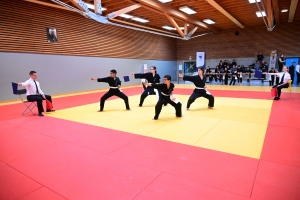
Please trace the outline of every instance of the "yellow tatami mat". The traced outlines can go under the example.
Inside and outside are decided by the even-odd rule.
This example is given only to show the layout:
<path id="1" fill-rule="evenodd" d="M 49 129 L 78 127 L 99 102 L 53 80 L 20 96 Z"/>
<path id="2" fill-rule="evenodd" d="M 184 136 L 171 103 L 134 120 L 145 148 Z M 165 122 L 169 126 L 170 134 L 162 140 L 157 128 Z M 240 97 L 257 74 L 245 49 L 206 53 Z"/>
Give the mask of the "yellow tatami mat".
<path id="1" fill-rule="evenodd" d="M 126 111 L 123 100 L 117 99 L 106 101 L 104 111 L 99 113 L 99 103 L 85 105 L 57 111 L 48 115 L 49 116 L 78 122 L 132 133 L 195 146 L 255 158 L 260 158 L 260 156 L 273 100 L 266 100 L 219 97 L 215 98 L 215 108 L 211 110 L 207 108 L 208 101 L 204 98 L 197 99 L 192 105 L 188 112 L 185 108 L 189 95 L 176 95 L 183 105 L 182 109 L 183 118 L 175 118 L 175 109 L 170 105 L 163 107 L 159 120 L 152 120 L 156 101 L 155 96 L 148 96 L 145 100 L 143 107 L 138 107 L 140 95 L 129 96 L 129 102 L 131 107 L 131 111 Z"/>

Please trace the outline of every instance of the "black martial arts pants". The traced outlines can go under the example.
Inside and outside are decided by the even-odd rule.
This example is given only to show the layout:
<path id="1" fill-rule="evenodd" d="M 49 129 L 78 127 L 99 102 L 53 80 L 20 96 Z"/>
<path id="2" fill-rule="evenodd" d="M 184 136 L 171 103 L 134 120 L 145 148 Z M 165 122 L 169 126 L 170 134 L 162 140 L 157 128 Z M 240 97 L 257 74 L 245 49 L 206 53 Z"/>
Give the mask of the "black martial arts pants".
<path id="1" fill-rule="evenodd" d="M 230 86 L 233 82 L 233 85 L 235 85 L 236 80 L 234 76 L 231 78 L 230 84 L 229 84 Z"/>
<path id="2" fill-rule="evenodd" d="M 110 89 L 107 93 L 102 96 L 100 100 L 100 111 L 103 111 L 105 102 L 107 99 L 113 96 L 116 96 L 124 100 L 126 107 L 127 111 L 128 110 L 130 109 L 129 104 L 128 97 L 122 92 L 118 89 Z"/>
<path id="3" fill-rule="evenodd" d="M 154 119 L 157 120 L 162 109 L 162 106 L 163 104 L 166 105 L 169 103 L 170 104 L 175 108 L 176 112 L 177 113 L 175 113 L 177 117 L 181 117 L 182 116 L 181 107 L 182 109 L 182 105 L 179 101 L 177 104 L 170 99 L 170 96 L 166 96 L 160 95 L 159 101 L 157 103 L 155 107 L 155 114 Z"/>
<path id="4" fill-rule="evenodd" d="M 139 106 L 142 106 L 145 99 L 148 95 L 155 95 L 155 93 L 154 88 L 153 88 L 149 86 L 148 86 L 141 95 L 140 100 Z"/>
<path id="5" fill-rule="evenodd" d="M 225 75 L 224 82 L 225 85 L 228 85 L 228 75 Z"/>
<path id="6" fill-rule="evenodd" d="M 190 108 L 190 106 L 197 98 L 202 97 L 207 98 L 209 101 L 208 106 L 210 107 L 214 107 L 214 98 L 211 94 L 207 94 L 206 91 L 206 90 L 199 89 L 195 89 L 191 96 L 190 96 L 188 101 L 187 104 L 187 108 Z"/>
<path id="7" fill-rule="evenodd" d="M 238 75 L 237 80 L 238 78 L 238 83 L 242 83 L 242 77 L 239 77 Z"/>
<path id="8" fill-rule="evenodd" d="M 269 86 L 273 86 L 274 84 L 275 78 L 276 77 L 272 75 L 271 78 L 271 80 L 269 80 Z"/>
<path id="9" fill-rule="evenodd" d="M 27 100 L 31 102 L 35 102 L 35 101 L 37 102 L 38 112 L 40 113 L 44 112 L 43 103 L 42 105 L 43 100 L 45 100 L 42 95 L 28 95 L 27 98 Z M 52 104 L 52 99 L 50 95 L 45 95 L 46 99 L 50 101 Z"/>
<path id="10" fill-rule="evenodd" d="M 277 88 L 278 93 L 277 97 L 280 98 L 281 93 L 281 89 L 284 88 L 288 88 L 289 84 L 287 82 L 286 84 L 278 86 L 279 85 L 274 85 L 273 88 Z M 282 84 L 281 82 L 280 84 Z"/>

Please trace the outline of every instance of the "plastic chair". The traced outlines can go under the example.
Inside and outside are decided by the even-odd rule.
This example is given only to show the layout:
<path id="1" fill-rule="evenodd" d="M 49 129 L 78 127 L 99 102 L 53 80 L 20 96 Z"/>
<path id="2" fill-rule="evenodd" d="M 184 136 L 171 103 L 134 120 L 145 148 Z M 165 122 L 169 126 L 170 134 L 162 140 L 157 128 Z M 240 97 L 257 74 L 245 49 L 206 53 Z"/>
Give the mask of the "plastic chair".
<path id="1" fill-rule="evenodd" d="M 20 99 L 25 106 L 27 108 L 23 111 L 22 115 L 24 115 L 30 113 L 30 112 L 35 115 L 35 114 L 32 110 L 38 105 L 34 102 L 28 101 L 23 99 L 22 96 L 22 95 L 27 93 L 26 89 L 24 89 L 18 90 L 18 85 L 19 84 L 11 82 L 13 83 L 12 84 L 13 94 L 18 95 Z"/>

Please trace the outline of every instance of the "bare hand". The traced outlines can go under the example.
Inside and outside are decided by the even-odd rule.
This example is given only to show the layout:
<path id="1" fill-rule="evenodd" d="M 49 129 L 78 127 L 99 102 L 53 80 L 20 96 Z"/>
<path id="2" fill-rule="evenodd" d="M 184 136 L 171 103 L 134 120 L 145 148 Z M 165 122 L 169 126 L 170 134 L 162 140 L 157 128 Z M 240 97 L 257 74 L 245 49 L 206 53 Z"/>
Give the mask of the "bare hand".
<path id="1" fill-rule="evenodd" d="M 174 101 L 177 99 L 174 97 L 172 97 L 171 100 Z"/>
<path id="2" fill-rule="evenodd" d="M 18 83 L 18 86 L 22 86 L 22 83 Z"/>
<path id="3" fill-rule="evenodd" d="M 46 98 L 44 94 L 42 95 L 43 99 L 47 99 Z"/>
<path id="4" fill-rule="evenodd" d="M 95 78 L 91 78 L 91 80 L 98 80 Z"/>
<path id="5" fill-rule="evenodd" d="M 204 86 L 205 89 L 208 87 Z"/>
<path id="6" fill-rule="evenodd" d="M 181 78 L 183 78 L 183 74 L 181 74 L 177 75 Z"/>
<path id="7" fill-rule="evenodd" d="M 129 75 L 134 76 L 134 72 L 133 72 Z"/>

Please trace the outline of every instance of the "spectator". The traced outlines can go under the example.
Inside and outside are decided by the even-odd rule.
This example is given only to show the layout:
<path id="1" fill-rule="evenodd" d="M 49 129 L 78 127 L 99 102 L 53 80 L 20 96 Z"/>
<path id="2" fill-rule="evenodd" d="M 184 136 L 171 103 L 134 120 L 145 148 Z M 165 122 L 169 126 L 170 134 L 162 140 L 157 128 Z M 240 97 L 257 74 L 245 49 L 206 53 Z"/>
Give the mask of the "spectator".
<path id="1" fill-rule="evenodd" d="M 291 77 L 292 83 L 290 84 L 293 84 L 294 80 L 294 75 L 296 62 L 293 62 L 291 66 L 290 66 L 288 70 Z"/>
<path id="2" fill-rule="evenodd" d="M 285 59 L 283 55 L 283 53 L 278 59 L 279 72 L 282 72 L 283 65 L 285 64 Z"/>
<path id="3" fill-rule="evenodd" d="M 257 61 L 261 64 L 264 59 L 264 57 L 261 52 L 262 51 L 260 51 L 257 56 Z"/>

